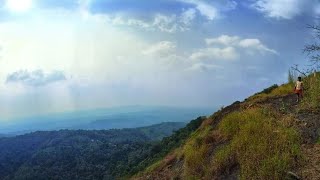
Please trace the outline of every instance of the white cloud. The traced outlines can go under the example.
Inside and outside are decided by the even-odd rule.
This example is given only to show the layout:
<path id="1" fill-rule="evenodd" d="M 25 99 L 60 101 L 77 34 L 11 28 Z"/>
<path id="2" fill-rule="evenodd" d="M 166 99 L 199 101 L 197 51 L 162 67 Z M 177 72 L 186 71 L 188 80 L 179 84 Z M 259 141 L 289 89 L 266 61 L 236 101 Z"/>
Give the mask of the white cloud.
<path id="1" fill-rule="evenodd" d="M 186 71 L 189 71 L 204 72 L 216 70 L 222 69 L 224 68 L 218 65 L 210 64 L 201 63 L 200 61 L 200 63 L 196 63 L 191 65 L 191 67 L 187 68 Z"/>
<path id="2" fill-rule="evenodd" d="M 204 16 L 209 20 L 213 20 L 219 17 L 219 12 L 217 8 L 204 1 L 200 0 L 181 0 L 181 1 L 195 5 L 196 9 L 200 12 L 200 14 Z"/>
<path id="3" fill-rule="evenodd" d="M 215 19 L 219 17 L 219 13 L 217 9 L 214 7 L 207 4 L 203 2 L 197 2 L 196 5 L 197 3 L 197 8 L 201 14 L 205 16 L 210 20 L 211 20 Z"/>
<path id="4" fill-rule="evenodd" d="M 83 15 L 85 17 L 91 16 L 115 25 L 124 26 L 131 26 L 153 31 L 156 30 L 163 32 L 173 33 L 183 31 L 189 30 L 193 22 L 197 15 L 200 15 L 211 21 L 218 18 L 222 16 L 221 12 L 233 10 L 237 7 L 237 3 L 232 0 L 218 2 L 203 0 L 176 0 L 188 4 L 193 7 L 186 9 L 176 9 L 175 12 L 170 13 L 164 12 L 155 12 L 151 13 L 144 18 L 138 17 L 134 14 L 128 13 L 124 13 L 121 11 L 114 13 L 108 13 L 104 12 L 98 13 L 91 13 L 88 6 L 89 6 L 91 0 L 78 0 L 79 10 Z"/>
<path id="5" fill-rule="evenodd" d="M 194 5 L 201 15 L 205 17 L 209 20 L 213 20 L 218 18 L 221 17 L 221 11 L 227 11 L 235 9 L 237 5 L 238 4 L 234 1 L 229 0 L 225 1 L 217 2 L 219 1 L 215 1 L 197 0 L 180 0 L 180 1 Z"/>
<path id="6" fill-rule="evenodd" d="M 205 39 L 206 44 L 209 45 L 217 44 L 231 46 L 229 45 L 233 45 L 238 42 L 240 38 L 237 36 L 230 36 L 226 35 L 222 35 L 217 38 L 209 38 Z"/>
<path id="7" fill-rule="evenodd" d="M 243 39 L 238 36 L 234 36 L 222 35 L 216 38 L 205 38 L 205 44 L 210 47 L 199 49 L 190 55 L 191 60 L 234 60 L 238 59 L 242 56 L 244 52 L 248 55 L 252 56 L 257 54 L 257 52 L 261 54 L 269 53 L 272 54 L 278 54 L 276 50 L 269 48 L 265 45 L 258 39 L 253 38 Z"/>
<path id="8" fill-rule="evenodd" d="M 190 25 L 195 18 L 196 16 L 196 10 L 193 8 L 189 8 L 191 9 L 186 10 L 181 14 L 180 19 L 181 22 L 186 25 Z"/>
<path id="9" fill-rule="evenodd" d="M 143 29 L 149 31 L 158 31 L 170 33 L 181 32 L 189 30 L 195 17 L 195 12 L 193 9 L 189 9 L 185 11 L 184 11 L 179 15 L 171 15 L 157 14 L 152 16 L 151 20 L 143 20 L 138 18 L 132 17 L 127 17 L 127 15 L 120 15 L 122 14 L 112 15 L 98 14 L 92 15 L 88 14 L 84 14 L 86 17 L 90 16 L 104 22 L 117 26 L 128 26 L 130 27 Z"/>
<path id="10" fill-rule="evenodd" d="M 64 17 L 45 14 L 41 14 L 36 21 L 28 20 L 19 23 L 13 22 L 0 23 L 0 34 L 7 34 L 0 37 L 0 42 L 3 47 L 2 58 L 0 62 L 1 71 L 0 74 L 0 81 L 5 81 L 7 74 L 11 73 L 19 69 L 42 69 L 48 71 L 52 71 L 56 69 L 61 70 L 77 78 L 84 77 L 88 78 L 92 82 L 100 82 L 110 78 L 113 81 L 126 78 L 130 72 L 135 71 L 139 68 L 145 68 L 141 58 L 141 51 L 150 47 L 143 39 L 138 37 L 131 33 L 122 30 L 93 17 L 88 17 L 88 19 L 81 19 L 80 14 L 69 14 Z M 0 90 L 7 87 L 1 83 Z M 116 59 L 120 55 L 125 56 L 120 60 Z M 140 65 L 136 65 L 136 60 L 139 60 Z M 43 21 L 46 19 L 54 19 L 51 21 Z M 123 73 L 117 74 L 120 71 L 126 71 Z"/>
<path id="11" fill-rule="evenodd" d="M 276 50 L 272 49 L 271 49 L 267 47 L 263 44 L 261 42 L 259 39 L 244 39 L 240 41 L 239 40 L 238 46 L 249 50 L 252 49 L 252 50 L 256 50 L 262 53 L 266 52 L 274 54 L 278 54 Z"/>
<path id="12" fill-rule="evenodd" d="M 176 43 L 168 41 L 163 41 L 159 42 L 150 46 L 148 49 L 144 50 L 143 51 L 142 53 L 146 55 L 156 56 L 163 57 L 168 56 L 174 53 L 175 53 L 176 47 Z"/>
<path id="13" fill-rule="evenodd" d="M 224 60 L 229 61 L 236 60 L 249 55 L 257 57 L 256 55 L 269 53 L 270 54 L 278 54 L 275 50 L 269 48 L 265 45 L 258 39 L 251 38 L 243 39 L 238 36 L 234 36 L 222 35 L 216 38 L 209 38 L 205 39 L 207 47 L 203 48 L 199 48 L 195 49 L 193 53 L 183 52 L 178 52 L 176 43 L 169 41 L 162 41 L 155 43 L 151 45 L 147 48 L 142 51 L 142 54 L 151 57 L 148 59 L 157 59 L 164 64 L 157 64 L 161 66 L 173 67 L 173 70 L 184 69 L 188 71 L 199 71 L 203 72 L 221 68 L 221 66 L 215 64 L 216 60 Z"/>
<path id="14" fill-rule="evenodd" d="M 313 0 L 258 0 L 252 4 L 252 7 L 259 11 L 263 13 L 268 17 L 279 19 L 291 19 L 303 13 L 308 12 L 309 13 L 313 11 L 313 7 L 317 4 L 317 1 Z"/>
<path id="15" fill-rule="evenodd" d="M 164 15 L 160 14 L 159 14 L 155 16 L 153 22 L 152 21 L 151 26 L 156 28 L 163 32 L 167 32 L 172 33 L 177 31 L 180 25 L 178 21 L 177 23 L 177 17 L 175 15 L 169 16 Z"/>
<path id="16" fill-rule="evenodd" d="M 148 18 L 141 19 L 131 14 L 123 13 L 117 12 L 119 13 L 91 13 L 88 6 L 89 6 L 91 0 L 79 0 L 79 11 L 85 19 L 95 19 L 99 21 L 117 26 L 127 26 L 135 28 L 138 28 L 149 31 L 159 31 L 163 32 L 172 33 L 189 30 L 192 24 L 192 23 L 196 16 L 196 10 L 192 8 L 186 9 L 188 10 L 184 10 L 179 14 L 172 14 L 156 13 L 150 14 Z"/>
<path id="17" fill-rule="evenodd" d="M 205 17 L 209 20 L 213 20 L 221 17 L 220 12 L 232 10 L 236 8 L 237 4 L 235 1 L 229 0 L 221 2 L 212 2 L 204 0 L 177 0 L 194 6 L 192 8 L 184 9 L 178 9 L 174 12 L 169 14 L 164 12 L 154 12 L 143 18 L 134 14 L 124 12 L 120 11 L 113 13 L 102 12 L 98 13 L 94 13 L 90 12 L 90 4 L 92 0 L 78 0 L 78 7 L 77 11 L 86 19 L 90 18 L 91 19 L 95 18 L 96 19 L 103 22 L 118 26 L 130 26 L 136 28 L 140 28 L 144 30 L 151 31 L 158 31 L 170 33 L 182 32 L 190 29 L 195 18 L 199 14 Z"/>
<path id="18" fill-rule="evenodd" d="M 65 74 L 61 71 L 44 72 L 44 71 L 40 69 L 38 70 L 31 71 L 25 70 L 20 70 L 7 75 L 6 82 L 7 83 L 20 83 L 24 85 L 33 86 L 45 86 L 45 85 L 60 81 L 62 81 L 66 80 L 66 78 Z"/>
<path id="19" fill-rule="evenodd" d="M 268 53 L 277 54 L 277 51 L 273 49 L 269 48 L 265 45 L 258 39 L 254 38 L 251 38 L 243 39 L 237 36 L 234 36 L 222 35 L 216 38 L 209 38 L 205 39 L 206 44 L 209 45 L 220 45 L 230 47 L 234 47 L 241 48 L 245 50 L 248 50 L 252 53 L 250 54 L 255 53 L 252 51 L 257 51 L 261 53 Z"/>
<path id="20" fill-rule="evenodd" d="M 198 50 L 195 52 L 191 54 L 190 58 L 193 60 L 197 60 L 212 59 L 230 60 L 234 60 L 238 58 L 239 56 L 239 55 L 234 47 L 226 47 L 224 48 L 207 48 Z"/>
<path id="21" fill-rule="evenodd" d="M 137 27 L 146 30 L 153 31 L 158 30 L 158 31 L 171 33 L 187 31 L 191 28 L 192 24 L 198 13 L 203 16 L 209 20 L 213 20 L 221 17 L 220 11 L 228 11 L 236 8 L 237 4 L 235 1 L 228 0 L 223 2 L 211 2 L 203 0 L 177 0 L 193 5 L 193 8 L 183 9 L 181 13 L 176 13 L 168 14 L 161 12 L 156 12 L 151 14 L 146 18 L 142 19 L 133 15 L 128 14 L 119 12 L 117 13 L 98 13 L 92 14 L 88 7 L 90 0 L 79 0 L 79 10 L 85 18 L 92 17 L 111 24 L 121 26 L 128 26 Z"/>

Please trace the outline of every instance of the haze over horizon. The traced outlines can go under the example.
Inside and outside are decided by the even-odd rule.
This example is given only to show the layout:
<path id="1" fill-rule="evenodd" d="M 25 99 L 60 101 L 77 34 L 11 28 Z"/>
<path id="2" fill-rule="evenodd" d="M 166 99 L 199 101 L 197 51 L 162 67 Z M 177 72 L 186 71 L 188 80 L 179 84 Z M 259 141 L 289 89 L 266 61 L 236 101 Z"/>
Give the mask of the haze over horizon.
<path id="1" fill-rule="evenodd" d="M 314 24 L 314 18 L 320 14 L 320 3 L 315 0 L 246 0 L 242 1 L 228 0 L 221 1 L 199 0 L 162 0 L 155 2 L 148 0 L 133 1 L 127 0 L 61 0 L 57 1 L 47 0 L 0 0 L 0 120 L 5 119 L 48 113 L 131 105 L 198 107 L 218 107 L 246 97 L 273 84 L 286 82 L 288 69 L 295 64 L 306 64 L 306 55 L 302 53 L 302 47 L 313 39 L 310 31 L 306 30 L 307 24 Z"/>

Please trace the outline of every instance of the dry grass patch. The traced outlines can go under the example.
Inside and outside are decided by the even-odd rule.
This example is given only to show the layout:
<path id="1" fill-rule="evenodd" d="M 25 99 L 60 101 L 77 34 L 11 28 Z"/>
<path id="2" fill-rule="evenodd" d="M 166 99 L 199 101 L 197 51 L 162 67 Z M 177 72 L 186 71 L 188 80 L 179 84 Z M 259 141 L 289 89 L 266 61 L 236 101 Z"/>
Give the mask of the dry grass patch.
<path id="1" fill-rule="evenodd" d="M 286 84 L 284 84 L 280 86 L 275 87 L 268 91 L 264 90 L 261 92 L 249 97 L 247 100 L 251 103 L 254 103 L 263 101 L 267 99 L 268 98 L 278 96 L 282 96 L 294 93 L 294 84 L 290 83 Z M 272 85 L 270 88 L 273 87 Z M 267 89 L 269 89 L 268 87 Z"/>
<path id="2" fill-rule="evenodd" d="M 208 137 L 211 131 L 211 127 L 207 127 L 207 128 L 198 130 L 193 134 L 191 138 L 185 145 L 183 150 L 184 154 L 184 177 L 191 178 L 198 178 L 203 177 L 207 170 L 208 166 L 208 158 L 211 145 L 206 143 L 205 139 Z"/>
<path id="3" fill-rule="evenodd" d="M 223 135 L 230 139 L 230 143 L 216 152 L 213 161 L 213 171 L 216 171 L 216 174 L 227 171 L 231 167 L 238 163 L 240 170 L 240 179 L 283 179 L 288 171 L 293 168 L 296 162 L 295 159 L 300 156 L 300 142 L 299 135 L 293 128 L 289 128 L 280 121 L 278 115 L 269 110 L 265 110 L 256 108 L 238 112 L 232 113 L 223 119 L 219 126 L 219 129 Z"/>
<path id="4" fill-rule="evenodd" d="M 281 96 L 291 94 L 294 92 L 294 84 L 292 83 L 287 83 L 289 84 L 284 84 L 273 90 L 271 92 L 269 95 L 272 96 Z"/>
<path id="5" fill-rule="evenodd" d="M 304 86 L 305 84 L 305 89 L 304 96 L 303 100 L 301 104 L 301 108 L 308 109 L 315 109 L 320 108 L 320 74 L 316 74 L 318 75 L 316 77 L 312 76 L 310 76 L 303 81 L 305 81 Z"/>

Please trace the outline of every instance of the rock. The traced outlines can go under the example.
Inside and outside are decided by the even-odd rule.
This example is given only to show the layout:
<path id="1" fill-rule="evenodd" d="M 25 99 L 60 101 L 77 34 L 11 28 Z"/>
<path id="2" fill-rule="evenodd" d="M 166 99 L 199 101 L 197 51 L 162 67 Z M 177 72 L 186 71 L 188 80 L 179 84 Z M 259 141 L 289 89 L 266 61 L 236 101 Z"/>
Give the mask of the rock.
<path id="1" fill-rule="evenodd" d="M 294 180 L 300 180 L 301 178 L 296 174 L 290 171 L 288 173 L 287 171 L 288 177 L 289 179 Z"/>

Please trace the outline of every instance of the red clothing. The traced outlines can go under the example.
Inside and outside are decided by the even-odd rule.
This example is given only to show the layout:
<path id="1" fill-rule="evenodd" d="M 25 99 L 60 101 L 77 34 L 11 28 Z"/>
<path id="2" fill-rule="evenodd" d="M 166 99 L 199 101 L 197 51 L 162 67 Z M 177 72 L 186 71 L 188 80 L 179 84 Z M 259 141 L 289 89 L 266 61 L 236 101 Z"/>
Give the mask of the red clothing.
<path id="1" fill-rule="evenodd" d="M 296 88 L 294 92 L 299 95 L 302 95 L 302 91 L 303 93 L 302 89 L 299 90 L 297 89 Z"/>

